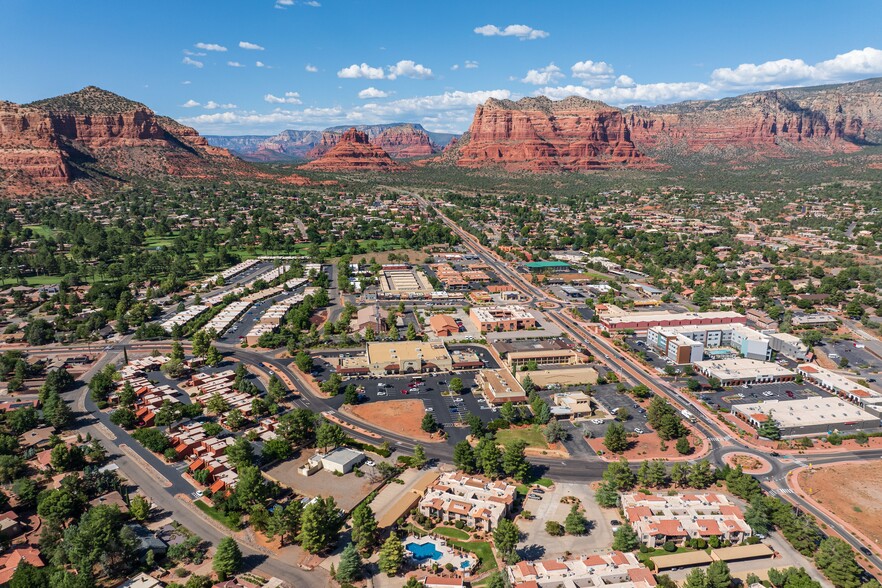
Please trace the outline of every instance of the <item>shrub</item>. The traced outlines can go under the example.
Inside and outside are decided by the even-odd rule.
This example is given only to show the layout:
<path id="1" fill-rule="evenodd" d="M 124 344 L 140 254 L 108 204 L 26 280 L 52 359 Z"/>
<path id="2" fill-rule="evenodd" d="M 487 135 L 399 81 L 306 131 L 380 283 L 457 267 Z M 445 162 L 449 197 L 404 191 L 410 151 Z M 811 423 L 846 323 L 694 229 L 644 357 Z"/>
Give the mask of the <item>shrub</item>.
<path id="1" fill-rule="evenodd" d="M 547 521 L 545 527 L 546 532 L 550 535 L 556 537 L 565 535 L 565 531 L 563 525 L 556 521 Z"/>
<path id="2" fill-rule="evenodd" d="M 665 551 L 673 553 L 677 550 L 677 545 L 672 541 L 668 541 L 664 543 L 663 548 Z"/>

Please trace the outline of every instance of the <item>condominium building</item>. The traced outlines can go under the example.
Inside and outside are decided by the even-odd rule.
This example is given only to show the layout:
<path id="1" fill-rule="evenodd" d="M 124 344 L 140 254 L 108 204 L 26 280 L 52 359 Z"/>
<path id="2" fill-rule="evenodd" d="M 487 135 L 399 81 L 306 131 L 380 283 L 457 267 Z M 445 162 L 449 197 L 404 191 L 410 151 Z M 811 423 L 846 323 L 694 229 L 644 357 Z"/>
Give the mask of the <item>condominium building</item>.
<path id="1" fill-rule="evenodd" d="M 447 523 L 455 523 L 461 519 L 468 526 L 488 532 L 495 529 L 499 521 L 509 513 L 515 500 L 516 487 L 503 481 L 492 481 L 479 476 L 470 476 L 460 472 L 442 473 L 434 484 L 429 487 L 417 507 L 422 514 Z"/>
<path id="2" fill-rule="evenodd" d="M 669 541 L 682 544 L 691 539 L 707 539 L 714 537 L 733 543 L 739 543 L 753 534 L 751 528 L 744 520 L 744 516 L 740 509 L 725 495 L 713 494 L 702 494 L 654 495 L 636 494 L 626 494 L 621 496 L 621 504 L 627 520 L 637 534 L 641 542 L 652 548 L 658 547 Z"/>
<path id="3" fill-rule="evenodd" d="M 653 588 L 657 583 L 651 571 L 642 565 L 633 553 L 626 553 L 619 551 L 588 555 L 573 559 L 560 558 L 537 561 L 522 561 L 505 569 L 512 588 Z"/>

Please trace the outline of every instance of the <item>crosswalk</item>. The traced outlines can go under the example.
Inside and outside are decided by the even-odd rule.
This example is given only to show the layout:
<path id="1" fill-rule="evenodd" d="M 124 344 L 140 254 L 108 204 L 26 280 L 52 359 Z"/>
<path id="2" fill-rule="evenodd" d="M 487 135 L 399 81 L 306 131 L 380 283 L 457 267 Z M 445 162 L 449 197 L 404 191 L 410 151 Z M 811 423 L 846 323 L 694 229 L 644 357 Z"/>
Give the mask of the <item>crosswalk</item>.
<path id="1" fill-rule="evenodd" d="M 731 441 L 735 438 L 734 437 L 730 435 L 726 435 L 728 436 L 720 437 L 714 437 L 709 439 L 713 442 L 726 442 Z"/>
<path id="2" fill-rule="evenodd" d="M 791 489 L 789 488 L 784 488 L 782 489 L 774 489 L 769 491 L 769 494 L 774 496 L 775 495 L 792 495 L 796 493 Z"/>

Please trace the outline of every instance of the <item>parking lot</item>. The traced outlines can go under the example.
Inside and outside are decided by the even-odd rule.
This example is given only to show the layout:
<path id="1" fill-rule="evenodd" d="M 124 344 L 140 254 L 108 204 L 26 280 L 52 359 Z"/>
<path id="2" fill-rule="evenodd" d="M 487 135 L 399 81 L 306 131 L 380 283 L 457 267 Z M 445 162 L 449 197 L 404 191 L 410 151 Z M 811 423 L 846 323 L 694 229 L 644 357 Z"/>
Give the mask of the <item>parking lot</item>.
<path id="1" fill-rule="evenodd" d="M 614 415 L 617 409 L 624 408 L 628 411 L 629 417 L 623 424 L 627 431 L 637 433 L 638 429 L 644 433 L 653 431 L 646 421 L 646 410 L 634 400 L 631 396 L 617 391 L 614 383 L 593 387 L 592 394 L 598 403 L 610 411 Z M 606 419 L 599 423 L 594 422 L 595 418 L 580 422 L 581 428 L 586 431 L 590 431 L 595 438 L 603 437 L 611 419 Z"/>
<path id="2" fill-rule="evenodd" d="M 874 378 L 875 375 L 882 374 L 882 361 L 867 349 L 863 347 L 857 347 L 853 341 L 838 341 L 837 342 L 827 343 L 821 348 L 831 360 L 838 364 L 844 357 L 848 362 L 848 369 L 858 371 L 862 376 Z"/>
<path id="3" fill-rule="evenodd" d="M 468 428 L 456 428 L 457 424 L 464 423 L 468 413 L 477 414 L 485 423 L 493 420 L 498 415 L 498 409 L 487 404 L 482 397 L 474 393 L 476 372 L 459 372 L 455 374 L 443 373 L 418 376 L 394 376 L 380 378 L 364 377 L 346 379 L 346 385 L 352 384 L 363 389 L 362 402 L 380 402 L 405 399 L 418 399 L 423 401 L 426 412 L 431 412 L 448 433 L 453 443 L 462 440 L 468 433 Z M 458 377 L 462 380 L 464 388 L 460 394 L 444 396 L 442 392 L 447 392 L 451 377 Z M 341 394 L 327 401 L 338 410 L 342 406 L 344 399 Z M 417 385 L 416 377 L 422 379 L 422 384 Z"/>
<path id="4" fill-rule="evenodd" d="M 819 396 L 831 396 L 831 394 L 813 385 L 805 383 L 785 382 L 787 383 L 762 384 L 734 387 L 721 391 L 702 391 L 699 396 L 699 400 L 704 400 L 712 408 L 718 408 L 731 409 L 732 405 L 771 401 L 776 400 L 780 401 L 799 400 Z"/>

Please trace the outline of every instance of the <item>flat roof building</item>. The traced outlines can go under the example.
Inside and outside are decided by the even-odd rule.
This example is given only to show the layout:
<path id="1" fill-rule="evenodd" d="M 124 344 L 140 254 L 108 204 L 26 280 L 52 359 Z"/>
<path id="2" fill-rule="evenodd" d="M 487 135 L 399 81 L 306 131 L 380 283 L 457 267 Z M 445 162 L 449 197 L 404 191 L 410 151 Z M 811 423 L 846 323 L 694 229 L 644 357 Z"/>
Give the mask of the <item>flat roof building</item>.
<path id="1" fill-rule="evenodd" d="M 341 358 L 338 372 L 342 375 L 370 374 L 374 375 L 415 374 L 430 372 L 449 371 L 453 369 L 453 361 L 443 342 L 403 341 L 367 343 L 365 355 L 355 357 Z"/>
<path id="2" fill-rule="evenodd" d="M 365 454 L 359 451 L 347 448 L 338 448 L 321 456 L 321 461 L 322 467 L 326 470 L 337 473 L 344 474 L 351 472 L 354 467 L 365 461 Z"/>
<path id="3" fill-rule="evenodd" d="M 612 551 L 604 553 L 586 555 L 571 559 L 550 559 L 535 561 L 522 561 L 505 569 L 506 573 L 513 588 L 636 588 L 652 588 L 656 586 L 656 581 L 651 571 L 641 565 L 634 554 L 629 552 Z"/>
<path id="4" fill-rule="evenodd" d="M 480 386 L 484 395 L 491 404 L 500 405 L 510 401 L 515 403 L 520 402 L 526 402 L 527 398 L 525 390 L 517 379 L 507 369 L 484 369 L 479 371 L 475 382 Z"/>
<path id="5" fill-rule="evenodd" d="M 506 306 L 472 307 L 470 311 L 470 317 L 474 324 L 481 332 L 510 331 L 533 329 L 537 327 L 536 317 L 525 307 L 517 305 Z"/>
<path id="6" fill-rule="evenodd" d="M 800 338 L 788 333 L 773 333 L 769 335 L 771 349 L 778 353 L 795 361 L 804 361 L 812 351 L 808 347 Z"/>
<path id="7" fill-rule="evenodd" d="M 766 361 L 771 359 L 770 337 L 739 323 L 721 325 L 658 326 L 649 328 L 646 337 L 646 343 L 649 347 L 676 364 L 683 365 L 700 362 L 708 349 L 718 350 L 731 349 L 736 353 L 747 358 Z M 714 354 L 708 351 L 709 356 Z"/>
<path id="8" fill-rule="evenodd" d="M 558 350 L 550 349 L 539 349 L 541 350 L 523 351 L 514 351 L 507 354 L 506 360 L 509 366 L 515 368 L 524 366 L 534 363 L 537 365 L 574 365 L 582 363 L 587 359 L 584 355 L 579 353 L 572 349 L 562 349 Z"/>
<path id="9" fill-rule="evenodd" d="M 734 358 L 732 359 L 716 359 L 700 361 L 693 364 L 696 370 L 707 378 L 717 378 L 723 386 L 729 386 L 759 383 L 766 383 L 787 382 L 795 379 L 796 373 L 775 363 L 743 358 Z"/>
<path id="10" fill-rule="evenodd" d="M 769 400 L 759 403 L 732 405 L 732 413 L 756 428 L 772 418 L 778 424 L 782 437 L 791 437 L 820 434 L 825 434 L 836 431 L 852 431 L 880 428 L 880 418 L 859 407 L 840 398 L 832 397 L 812 397 L 812 398 L 788 400 Z"/>
<path id="11" fill-rule="evenodd" d="M 790 323 L 794 326 L 817 326 L 831 324 L 836 322 L 836 318 L 829 314 L 807 314 L 803 315 L 793 315 Z"/>
<path id="12" fill-rule="evenodd" d="M 598 372 L 593 368 L 585 364 L 577 365 L 550 365 L 537 370 L 525 371 L 518 371 L 515 376 L 522 383 L 528 376 L 537 388 L 546 389 L 555 386 L 594 385 L 598 380 Z"/>
<path id="13" fill-rule="evenodd" d="M 797 367 L 797 371 L 807 380 L 820 387 L 834 393 L 840 397 L 877 415 L 882 414 L 882 393 L 852 380 L 840 374 L 814 364 L 802 364 Z"/>
<path id="14" fill-rule="evenodd" d="M 600 322 L 608 330 L 621 330 L 628 329 L 644 332 L 653 327 L 670 326 L 720 325 L 737 323 L 746 324 L 746 316 L 732 311 L 700 312 L 676 313 L 642 312 L 628 313 L 605 313 L 600 316 Z"/>

